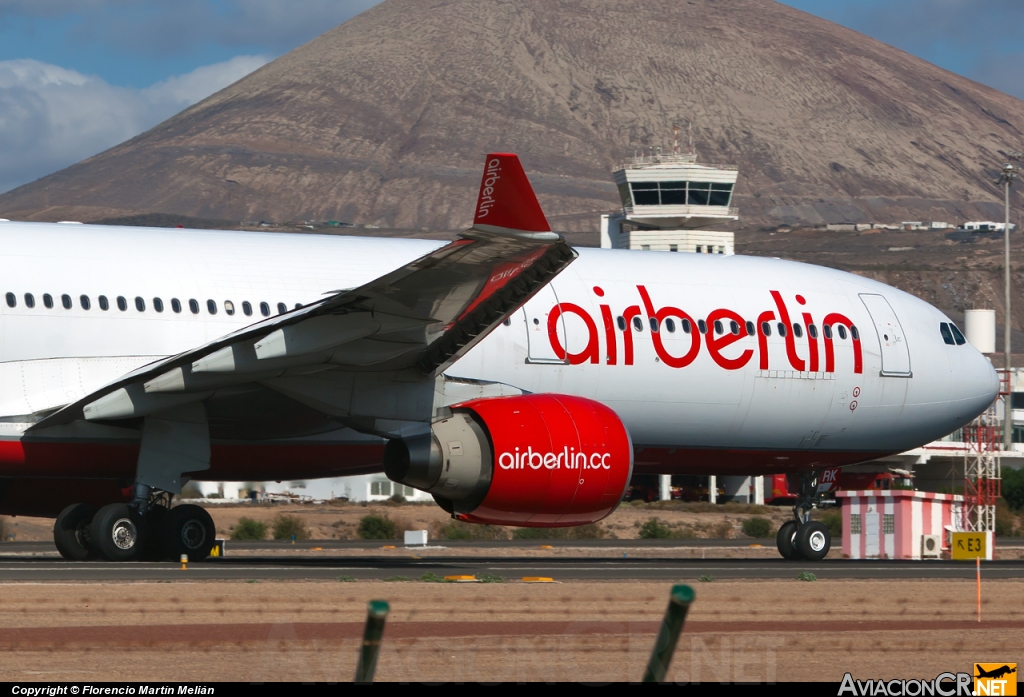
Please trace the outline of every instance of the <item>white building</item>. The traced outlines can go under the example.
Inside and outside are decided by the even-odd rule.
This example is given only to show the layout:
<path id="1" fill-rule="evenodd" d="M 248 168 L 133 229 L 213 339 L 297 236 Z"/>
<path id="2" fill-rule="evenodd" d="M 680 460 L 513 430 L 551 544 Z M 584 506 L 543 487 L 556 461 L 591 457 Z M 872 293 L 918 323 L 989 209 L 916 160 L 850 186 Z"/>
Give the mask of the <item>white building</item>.
<path id="1" fill-rule="evenodd" d="M 983 221 L 969 221 L 965 222 L 962 229 L 974 232 L 1003 232 L 1005 229 L 1005 222 Z M 1010 232 L 1014 232 L 1016 225 L 1010 223 Z"/>
<path id="2" fill-rule="evenodd" d="M 299 481 L 265 482 L 196 482 L 205 497 L 212 496 L 229 500 L 247 498 L 249 491 L 257 491 L 263 494 L 287 494 L 305 500 L 329 501 L 335 499 L 344 499 L 357 502 L 387 500 L 398 494 L 411 501 L 429 501 L 433 498 L 428 494 L 410 487 L 392 482 L 383 473 L 348 477 Z"/>
<path id="3" fill-rule="evenodd" d="M 735 166 L 702 165 L 697 163 L 695 154 L 676 154 L 640 156 L 617 168 L 613 174 L 622 202 L 622 212 L 612 215 L 603 215 L 601 219 L 601 248 L 713 254 L 734 254 L 734 233 L 701 229 L 714 224 L 728 223 L 738 220 L 738 210 L 730 206 L 738 172 Z"/>

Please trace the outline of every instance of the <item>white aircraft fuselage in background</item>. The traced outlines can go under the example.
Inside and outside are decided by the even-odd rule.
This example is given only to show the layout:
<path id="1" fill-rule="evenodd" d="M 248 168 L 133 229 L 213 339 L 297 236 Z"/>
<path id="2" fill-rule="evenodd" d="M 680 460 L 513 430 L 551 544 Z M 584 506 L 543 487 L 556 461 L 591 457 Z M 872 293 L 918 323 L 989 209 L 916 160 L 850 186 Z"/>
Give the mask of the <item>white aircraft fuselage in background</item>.
<path id="1" fill-rule="evenodd" d="M 525 392 L 579 395 L 604 403 L 618 413 L 633 440 L 636 473 L 758 474 L 814 469 L 863 461 L 918 446 L 958 429 L 989 406 L 998 392 L 998 377 L 989 362 L 969 344 L 945 343 L 942 325 L 951 321 L 928 303 L 883 284 L 832 269 L 766 258 L 581 249 L 577 260 L 445 372 L 447 376 L 504 384 Z M 362 285 L 443 246 L 443 242 L 337 236 L 0 222 L 0 480 L 50 478 L 132 478 L 138 452 L 139 424 L 80 421 L 26 436 L 24 431 L 39 418 L 144 365 L 216 339 L 271 315 L 319 300 L 326 293 Z M 220 423 L 211 411 L 211 468 L 195 476 L 206 480 L 300 479 L 379 471 L 384 441 L 323 417 L 274 419 L 273 406 L 252 405 L 259 417 L 248 424 Z"/>

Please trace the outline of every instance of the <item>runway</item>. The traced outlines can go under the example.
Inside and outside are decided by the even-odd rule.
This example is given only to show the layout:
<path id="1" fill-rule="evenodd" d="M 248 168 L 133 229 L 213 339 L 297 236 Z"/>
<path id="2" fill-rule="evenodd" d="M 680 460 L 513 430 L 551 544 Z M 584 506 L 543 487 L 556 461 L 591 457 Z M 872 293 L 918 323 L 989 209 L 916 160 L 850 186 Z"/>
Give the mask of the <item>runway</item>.
<path id="1" fill-rule="evenodd" d="M 790 562 L 780 559 L 684 559 L 654 556 L 636 557 L 614 557 L 574 556 L 570 549 L 552 550 L 552 557 L 496 555 L 488 556 L 484 547 L 473 556 L 445 556 L 442 550 L 433 550 L 430 556 L 422 556 L 413 549 L 400 548 L 381 555 L 344 555 L 344 549 L 332 545 L 316 556 L 255 553 L 269 546 L 256 547 L 244 555 L 190 563 L 185 571 L 179 563 L 138 562 L 118 564 L 103 562 L 67 562 L 51 555 L 29 556 L 46 547 L 43 543 L 23 543 L 17 554 L 11 554 L 17 543 L 0 547 L 0 582 L 83 581 L 300 580 L 375 580 L 414 581 L 429 573 L 436 577 L 461 575 L 499 577 L 507 582 L 529 577 L 544 577 L 559 580 L 642 580 L 697 581 L 702 575 L 718 579 L 792 579 L 802 572 L 809 572 L 821 579 L 963 579 L 975 577 L 974 562 L 828 559 L 818 562 Z M 984 579 L 1024 579 L 1024 560 L 996 560 L 982 563 Z"/>

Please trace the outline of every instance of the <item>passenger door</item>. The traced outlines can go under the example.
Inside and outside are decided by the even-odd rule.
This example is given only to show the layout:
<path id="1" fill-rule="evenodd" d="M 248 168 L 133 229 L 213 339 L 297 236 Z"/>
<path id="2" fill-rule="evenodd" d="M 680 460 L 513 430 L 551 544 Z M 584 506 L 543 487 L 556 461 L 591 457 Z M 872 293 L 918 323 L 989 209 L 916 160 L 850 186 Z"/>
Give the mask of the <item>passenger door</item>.
<path id="1" fill-rule="evenodd" d="M 883 296 L 876 294 L 859 294 L 871 317 L 875 327 L 881 351 L 882 366 L 881 375 L 893 377 L 911 377 L 910 356 L 904 333 L 897 317 L 888 302 Z"/>
<path id="2" fill-rule="evenodd" d="M 523 308 L 523 316 L 526 323 L 528 340 L 528 363 L 547 364 L 565 364 L 566 360 L 556 354 L 549 335 L 548 320 L 550 314 L 558 304 L 558 298 L 553 286 L 549 283 L 540 290 Z M 556 324 L 556 335 L 560 344 L 563 349 L 567 346 L 564 315 L 559 317 Z"/>

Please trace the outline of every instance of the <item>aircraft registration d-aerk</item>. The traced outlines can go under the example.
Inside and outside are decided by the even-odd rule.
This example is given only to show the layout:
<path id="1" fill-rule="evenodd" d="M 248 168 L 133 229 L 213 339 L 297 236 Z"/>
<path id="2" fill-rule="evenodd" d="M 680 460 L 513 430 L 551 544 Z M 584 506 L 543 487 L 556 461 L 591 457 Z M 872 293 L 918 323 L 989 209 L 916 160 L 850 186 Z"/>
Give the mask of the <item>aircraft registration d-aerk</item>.
<path id="1" fill-rule="evenodd" d="M 819 560 L 829 550 L 829 531 L 808 516 L 841 467 L 919 446 L 959 428 L 989 406 L 999 390 L 995 370 L 941 311 L 897 289 L 831 269 L 767 258 L 573 249 L 551 231 L 516 155 L 492 154 L 487 159 L 472 227 L 448 244 L 416 240 L 0 222 L 4 274 L 0 342 L 0 514 L 56 516 L 53 539 L 68 559 L 204 558 L 216 532 L 203 508 L 169 503 L 187 480 L 290 480 L 377 472 L 430 493 L 454 517 L 469 522 L 540 527 L 596 522 L 617 508 L 632 474 L 788 474 L 801 483 L 793 518 L 777 537 L 782 555 Z"/>

